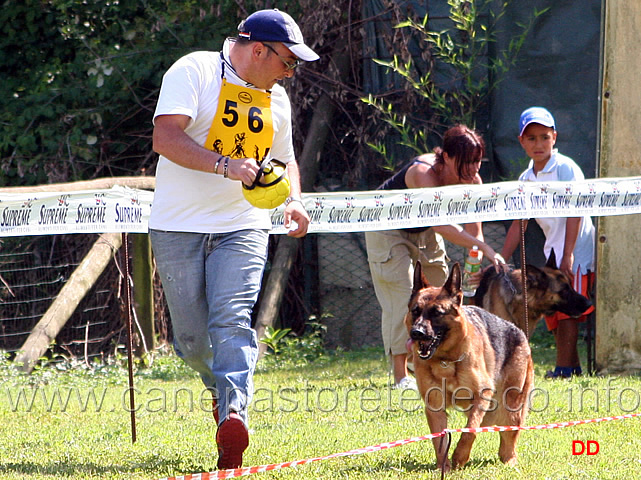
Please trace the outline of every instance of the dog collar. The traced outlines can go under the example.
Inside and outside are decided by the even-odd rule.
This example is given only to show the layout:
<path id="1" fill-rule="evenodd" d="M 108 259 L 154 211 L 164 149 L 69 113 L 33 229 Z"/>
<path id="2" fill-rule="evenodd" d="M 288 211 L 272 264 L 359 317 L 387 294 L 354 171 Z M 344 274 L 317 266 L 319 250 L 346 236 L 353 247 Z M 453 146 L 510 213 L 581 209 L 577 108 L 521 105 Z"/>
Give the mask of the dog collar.
<path id="1" fill-rule="evenodd" d="M 464 359 L 465 355 L 465 352 L 463 352 L 460 357 L 456 360 L 452 361 L 447 361 L 441 360 L 440 363 L 441 367 L 444 368 L 448 368 L 451 364 L 455 363 L 460 362 Z"/>

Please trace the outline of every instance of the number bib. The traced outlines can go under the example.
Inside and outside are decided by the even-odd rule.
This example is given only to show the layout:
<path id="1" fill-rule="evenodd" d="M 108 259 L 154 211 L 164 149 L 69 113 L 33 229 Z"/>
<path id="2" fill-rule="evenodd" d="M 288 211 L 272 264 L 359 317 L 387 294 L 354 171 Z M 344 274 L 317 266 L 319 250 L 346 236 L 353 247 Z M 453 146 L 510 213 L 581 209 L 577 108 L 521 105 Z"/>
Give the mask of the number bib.
<path id="1" fill-rule="evenodd" d="M 259 162 L 266 157 L 272 145 L 273 139 L 273 130 L 271 104 L 271 97 L 269 93 L 245 88 L 228 82 L 223 77 L 217 110 L 208 134 L 205 144 L 206 148 L 231 158 L 254 158 Z"/>

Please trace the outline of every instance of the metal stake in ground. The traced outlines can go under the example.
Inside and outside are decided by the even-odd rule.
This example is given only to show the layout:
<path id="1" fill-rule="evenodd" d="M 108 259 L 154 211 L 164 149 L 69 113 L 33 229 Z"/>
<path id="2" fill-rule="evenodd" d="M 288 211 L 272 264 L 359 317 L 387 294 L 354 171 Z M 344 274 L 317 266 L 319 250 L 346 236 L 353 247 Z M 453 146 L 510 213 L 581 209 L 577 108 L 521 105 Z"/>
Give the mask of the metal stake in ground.
<path id="1" fill-rule="evenodd" d="M 445 451 L 445 460 L 447 460 L 449 456 L 449 451 L 451 444 L 451 432 L 447 430 L 446 434 L 441 437 L 440 441 L 439 452 L 443 447 L 443 442 L 446 442 Z M 444 480 L 445 476 L 445 464 L 446 462 L 444 461 L 441 468 L 441 480 Z"/>
<path id="2" fill-rule="evenodd" d="M 136 443 L 136 429 L 135 406 L 133 371 L 133 330 L 132 313 L 131 290 L 129 266 L 128 234 L 123 232 L 124 258 L 125 292 L 126 311 L 127 309 L 126 322 L 128 342 L 127 348 L 128 364 L 129 387 L 131 426 L 132 443 Z"/>

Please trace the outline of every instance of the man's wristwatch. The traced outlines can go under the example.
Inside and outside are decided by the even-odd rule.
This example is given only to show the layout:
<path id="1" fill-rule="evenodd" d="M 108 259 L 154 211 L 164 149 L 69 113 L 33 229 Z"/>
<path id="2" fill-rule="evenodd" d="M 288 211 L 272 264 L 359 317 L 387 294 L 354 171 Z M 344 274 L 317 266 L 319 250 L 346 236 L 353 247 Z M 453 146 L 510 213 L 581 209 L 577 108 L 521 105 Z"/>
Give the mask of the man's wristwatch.
<path id="1" fill-rule="evenodd" d="M 290 196 L 285 199 L 284 205 L 287 206 L 291 203 L 294 202 L 298 202 L 302 204 L 303 203 L 301 198 L 300 197 Z"/>

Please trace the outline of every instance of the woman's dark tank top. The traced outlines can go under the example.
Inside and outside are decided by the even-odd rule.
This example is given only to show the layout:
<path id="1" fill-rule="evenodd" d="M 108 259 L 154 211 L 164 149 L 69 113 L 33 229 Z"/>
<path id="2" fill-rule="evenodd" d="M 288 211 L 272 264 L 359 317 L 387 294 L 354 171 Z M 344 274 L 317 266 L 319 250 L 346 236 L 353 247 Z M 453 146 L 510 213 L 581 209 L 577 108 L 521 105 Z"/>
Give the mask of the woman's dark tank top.
<path id="1" fill-rule="evenodd" d="M 415 157 L 411 160 L 400 170 L 378 187 L 377 190 L 392 190 L 407 189 L 408 187 L 405 181 L 405 176 L 407 172 L 410 167 L 417 163 L 422 163 L 430 166 L 430 163 L 420 160 L 419 161 L 419 157 Z"/>

